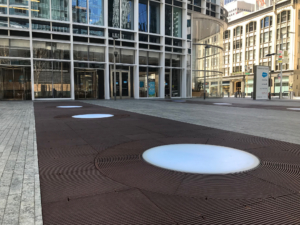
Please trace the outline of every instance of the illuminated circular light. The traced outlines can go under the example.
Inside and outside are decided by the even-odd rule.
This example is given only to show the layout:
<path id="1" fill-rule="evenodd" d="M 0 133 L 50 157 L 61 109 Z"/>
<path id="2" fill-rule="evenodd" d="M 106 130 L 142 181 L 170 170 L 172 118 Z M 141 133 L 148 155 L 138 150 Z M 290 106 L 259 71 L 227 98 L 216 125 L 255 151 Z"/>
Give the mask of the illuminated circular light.
<path id="1" fill-rule="evenodd" d="M 219 105 L 233 105 L 230 103 L 214 103 L 212 104 Z"/>
<path id="2" fill-rule="evenodd" d="M 300 108 L 288 108 L 286 109 L 291 110 L 300 111 Z"/>
<path id="3" fill-rule="evenodd" d="M 113 117 L 113 115 L 111 114 L 84 114 L 82 115 L 76 115 L 71 117 L 76 118 L 92 119 L 99 118 L 104 118 Z"/>
<path id="4" fill-rule="evenodd" d="M 247 152 L 231 148 L 219 146 L 199 144 L 175 144 L 169 145 L 155 147 L 145 151 L 142 155 L 145 161 L 155 166 L 171 170 L 190 173 L 207 174 L 224 174 L 240 172 L 252 169 L 258 166 L 260 162 L 257 157 Z"/>
<path id="5" fill-rule="evenodd" d="M 81 108 L 83 106 L 57 106 L 57 108 Z"/>

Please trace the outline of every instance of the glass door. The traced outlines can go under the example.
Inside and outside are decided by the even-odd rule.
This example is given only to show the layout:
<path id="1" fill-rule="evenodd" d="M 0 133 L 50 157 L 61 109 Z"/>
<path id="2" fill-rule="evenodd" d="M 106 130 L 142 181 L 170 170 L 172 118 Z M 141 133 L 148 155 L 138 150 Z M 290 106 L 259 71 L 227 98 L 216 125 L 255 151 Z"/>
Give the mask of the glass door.
<path id="1" fill-rule="evenodd" d="M 78 70 L 76 71 L 75 72 L 76 92 L 76 99 L 96 99 L 97 97 L 97 75 L 96 71 L 90 70 Z"/>
<path id="2" fill-rule="evenodd" d="M 0 68 L 0 99 L 5 100 L 22 100 L 31 99 L 31 77 L 30 68 L 28 67 L 3 67 L 5 68 Z"/>
<path id="3" fill-rule="evenodd" d="M 130 76 L 128 71 L 117 70 L 116 73 L 116 97 L 120 99 L 124 98 L 128 98 L 131 97 L 130 91 L 131 93 L 130 86 Z M 111 92 L 111 98 L 114 98 L 114 73 L 112 70 L 111 75 Z"/>

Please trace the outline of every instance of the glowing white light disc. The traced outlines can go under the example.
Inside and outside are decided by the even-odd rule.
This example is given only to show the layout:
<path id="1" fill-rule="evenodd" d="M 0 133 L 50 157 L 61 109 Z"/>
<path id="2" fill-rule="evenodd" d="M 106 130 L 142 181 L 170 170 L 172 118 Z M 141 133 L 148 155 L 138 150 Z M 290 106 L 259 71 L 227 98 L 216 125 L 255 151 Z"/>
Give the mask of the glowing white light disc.
<path id="1" fill-rule="evenodd" d="M 89 119 L 100 118 L 104 118 L 113 117 L 113 115 L 111 114 L 84 114 L 82 115 L 76 115 L 71 117 L 76 118 L 80 118 Z"/>
<path id="2" fill-rule="evenodd" d="M 81 108 L 83 106 L 57 106 L 57 108 Z"/>
<path id="3" fill-rule="evenodd" d="M 219 105 L 231 105 L 233 104 L 227 103 L 214 103 L 212 104 Z"/>
<path id="4" fill-rule="evenodd" d="M 257 157 L 247 152 L 231 148 L 219 146 L 199 144 L 175 144 L 171 145 L 168 145 L 151 148 L 143 153 L 143 157 L 145 161 L 155 166 L 171 170 L 190 173 L 209 174 L 225 174 L 246 171 L 254 168 L 258 166 L 260 162 Z"/>
<path id="5" fill-rule="evenodd" d="M 299 111 L 300 109 L 300 108 L 287 108 L 288 110 L 292 110 Z"/>

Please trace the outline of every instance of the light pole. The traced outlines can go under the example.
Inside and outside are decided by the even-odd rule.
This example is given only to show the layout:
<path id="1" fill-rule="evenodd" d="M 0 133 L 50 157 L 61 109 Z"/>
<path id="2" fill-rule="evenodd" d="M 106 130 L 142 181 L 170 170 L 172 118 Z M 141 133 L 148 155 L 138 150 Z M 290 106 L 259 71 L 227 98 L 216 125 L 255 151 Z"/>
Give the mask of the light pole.
<path id="1" fill-rule="evenodd" d="M 116 58 L 118 54 L 117 50 L 116 52 L 115 49 L 115 40 L 119 38 L 118 35 L 118 33 L 113 33 L 112 36 L 114 44 L 114 54 L 113 52 L 114 56 L 114 79 L 113 77 L 114 81 L 114 99 L 116 102 Z"/>
<path id="2" fill-rule="evenodd" d="M 210 45 L 206 45 L 205 48 L 204 52 L 205 50 L 204 64 L 204 101 L 206 98 L 206 49 L 208 49 L 212 47 Z"/>
<path id="3" fill-rule="evenodd" d="M 270 88 L 269 95 L 269 100 L 271 100 L 271 80 L 272 66 L 272 56 L 277 54 L 275 53 L 269 53 L 271 54 L 267 54 L 266 57 L 271 57 L 271 63 L 270 70 L 269 75 L 270 73 L 269 78 L 269 84 Z"/>

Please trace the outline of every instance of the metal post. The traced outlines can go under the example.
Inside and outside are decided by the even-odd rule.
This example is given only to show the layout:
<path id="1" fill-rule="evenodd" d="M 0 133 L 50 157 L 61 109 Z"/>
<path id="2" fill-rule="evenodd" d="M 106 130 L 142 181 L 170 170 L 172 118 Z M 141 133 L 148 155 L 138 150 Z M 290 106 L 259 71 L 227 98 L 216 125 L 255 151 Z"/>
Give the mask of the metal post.
<path id="1" fill-rule="evenodd" d="M 114 41 L 114 54 L 113 52 L 114 56 L 114 99 L 116 102 L 116 61 L 115 46 L 115 38 L 113 39 Z"/>
<path id="2" fill-rule="evenodd" d="M 204 49 L 205 53 L 204 62 L 204 101 L 206 98 L 206 46 Z"/>
<path id="3" fill-rule="evenodd" d="M 280 76 L 280 92 L 279 99 L 282 99 L 282 77 L 283 79 L 282 74 L 282 63 L 280 63 L 280 71 L 281 69 Z M 283 36 L 281 33 L 281 46 L 283 46 Z"/>

